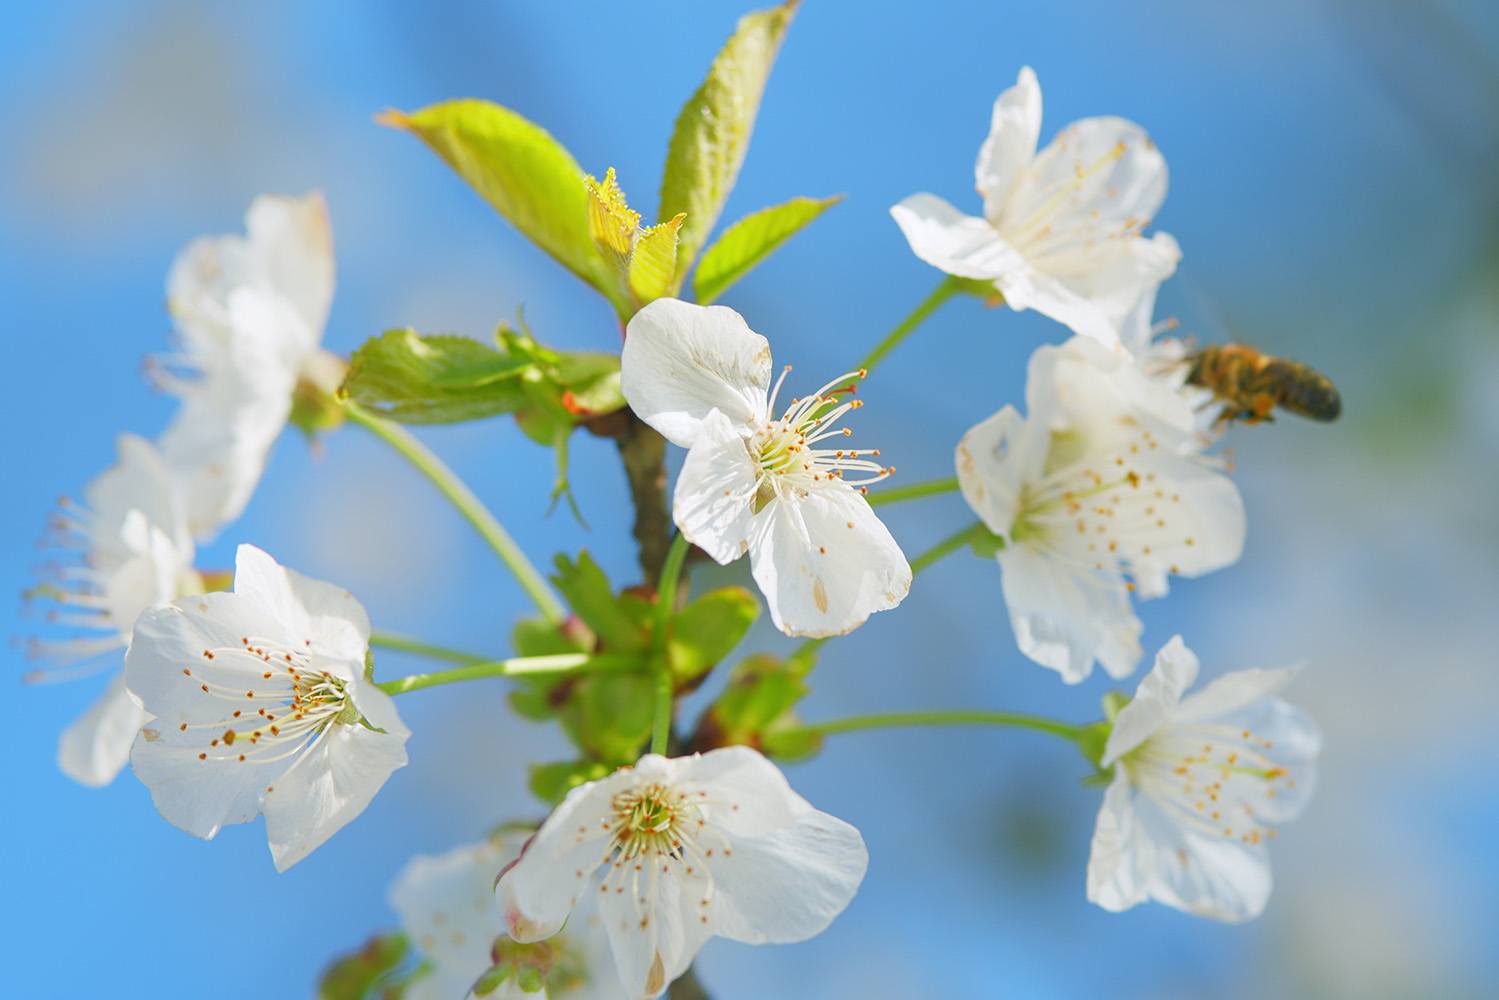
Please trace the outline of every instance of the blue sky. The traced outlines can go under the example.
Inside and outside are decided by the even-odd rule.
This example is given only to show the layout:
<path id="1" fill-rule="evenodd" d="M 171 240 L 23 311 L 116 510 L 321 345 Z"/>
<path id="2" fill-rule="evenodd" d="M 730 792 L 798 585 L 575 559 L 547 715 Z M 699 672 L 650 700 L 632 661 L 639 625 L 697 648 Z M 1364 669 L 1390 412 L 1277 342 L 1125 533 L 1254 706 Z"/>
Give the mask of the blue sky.
<path id="1" fill-rule="evenodd" d="M 1119 114 L 1146 124 L 1171 163 L 1171 194 L 1156 223 L 1179 238 L 1186 256 L 1161 305 L 1205 341 L 1237 336 L 1324 367 L 1345 391 L 1345 419 L 1329 428 L 1287 420 L 1232 441 L 1252 527 L 1244 561 L 1144 607 L 1147 647 L 1183 632 L 1208 672 L 1305 661 L 1294 692 L 1328 731 L 1321 793 L 1306 817 L 1276 842 L 1277 897 L 1256 925 L 1224 929 L 1152 907 L 1113 917 L 1083 900 L 1082 873 L 1097 798 L 1072 750 L 1032 734 L 980 731 L 847 736 L 790 774 L 799 791 L 864 830 L 873 856 L 866 888 L 832 931 L 803 946 L 766 950 L 716 942 L 701 961 L 715 997 L 1399 995 L 1492 991 L 1499 869 L 1489 843 L 1499 808 L 1489 773 L 1499 547 L 1491 507 L 1499 440 L 1494 158 L 1499 149 L 1499 23 L 1481 4 L 1167 2 L 857 5 L 809 1 L 791 29 L 726 220 L 799 194 L 848 198 L 726 296 L 801 374 L 842 371 L 931 288 L 939 276 L 909 254 L 886 208 L 921 189 L 972 207 L 971 167 L 994 96 L 1029 63 L 1046 93 L 1044 137 L 1080 115 Z M 13 593 L 29 585 L 47 510 L 109 464 L 118 432 L 157 433 L 171 409 L 139 376 L 142 358 L 166 346 L 163 282 L 172 256 L 192 236 L 234 230 L 255 193 L 323 189 L 332 210 L 340 278 L 326 345 L 343 353 L 388 326 L 482 336 L 521 306 L 540 339 L 565 347 L 603 349 L 618 343 L 609 308 L 504 224 L 414 140 L 374 125 L 374 114 L 456 96 L 490 97 L 544 124 L 595 174 L 613 164 L 634 205 L 651 215 L 671 122 L 743 8 L 724 2 L 548 5 L 350 3 L 221 5 L 145 0 L 129 5 L 12 5 L 0 18 L 0 292 L 7 307 L 0 544 Z M 500 684 L 433 690 L 402 699 L 413 755 L 366 814 L 288 875 L 275 875 L 258 824 L 199 843 L 161 821 L 131 774 L 100 792 L 72 786 L 53 766 L 56 733 L 98 693 L 87 683 L 13 689 L 2 752 L 12 797 L 5 830 L 13 995 L 230 996 L 307 993 L 325 959 L 391 923 L 384 888 L 408 856 L 468 840 L 496 821 L 538 813 L 524 791 L 524 763 L 565 756 L 555 732 L 507 716 Z M 312 449 L 287 434 L 248 513 L 199 559 L 226 567 L 239 540 L 356 591 L 379 626 L 499 654 L 525 597 L 424 483 L 353 428 Z M 811 718 L 920 706 L 986 705 L 1092 718 L 1106 682 L 1065 688 L 1014 651 L 992 565 L 964 557 L 931 570 L 902 608 L 828 648 L 804 711 Z M 952 442 L 970 425 L 1021 394 L 1028 352 L 1063 335 L 1046 320 L 960 301 L 945 308 L 871 379 L 858 429 L 913 481 L 949 474 Z M 621 583 L 632 581 L 623 480 L 607 444 L 579 438 L 573 476 L 591 531 L 546 510 L 551 455 L 500 421 L 425 432 L 540 560 L 586 546 Z M 962 501 L 948 497 L 891 510 L 892 531 L 916 552 L 962 523 Z M 47 628 L 17 602 L 0 606 L 5 632 L 21 638 Z M 748 648 L 784 648 L 765 628 Z M 29 667 L 7 649 L 12 678 Z"/>

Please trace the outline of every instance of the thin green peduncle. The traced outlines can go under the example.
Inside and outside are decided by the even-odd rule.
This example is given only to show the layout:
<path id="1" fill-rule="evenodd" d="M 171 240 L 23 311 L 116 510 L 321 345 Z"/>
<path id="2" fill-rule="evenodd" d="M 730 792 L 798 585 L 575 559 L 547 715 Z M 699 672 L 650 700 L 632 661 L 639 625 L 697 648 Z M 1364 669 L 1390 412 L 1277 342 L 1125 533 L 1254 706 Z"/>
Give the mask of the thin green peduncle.
<path id="1" fill-rule="evenodd" d="M 506 565 L 546 619 L 554 624 L 560 624 L 566 617 L 566 609 L 554 594 L 544 578 L 493 514 L 451 469 L 404 427 L 367 412 L 354 403 L 345 401 L 344 407 L 349 419 L 370 431 L 392 447 L 428 478 L 475 528 Z"/>

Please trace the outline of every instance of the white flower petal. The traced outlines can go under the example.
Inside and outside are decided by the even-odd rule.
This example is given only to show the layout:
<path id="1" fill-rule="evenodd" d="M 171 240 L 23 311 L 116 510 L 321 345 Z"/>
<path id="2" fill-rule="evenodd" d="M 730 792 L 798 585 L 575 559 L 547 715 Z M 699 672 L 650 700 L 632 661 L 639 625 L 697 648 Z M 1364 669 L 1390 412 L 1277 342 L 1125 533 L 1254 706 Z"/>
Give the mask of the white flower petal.
<path id="1" fill-rule="evenodd" d="M 718 748 L 707 753 L 671 760 L 675 780 L 694 784 L 713 790 L 707 807 L 713 823 L 734 838 L 763 836 L 788 826 L 812 811 L 812 806 L 791 788 L 782 771 L 762 754 L 749 747 L 736 745 Z"/>
<path id="2" fill-rule="evenodd" d="M 347 590 L 332 584 L 312 579 L 279 564 L 268 554 L 252 545 L 241 544 L 236 552 L 235 594 L 244 596 L 260 604 L 283 631 L 303 640 L 301 645 L 318 655 L 330 658 L 352 668 L 344 677 L 358 677 L 363 669 L 370 631 L 368 614 L 358 600 Z"/>
<path id="3" fill-rule="evenodd" d="M 1108 786 L 1096 821 L 1087 868 L 1087 899 L 1108 911 L 1120 912 L 1149 899 L 1146 884 L 1151 876 L 1150 864 L 1154 860 L 1140 857 L 1142 850 L 1139 843 L 1133 806 L 1134 791 L 1128 777 L 1120 770 Z"/>
<path id="4" fill-rule="evenodd" d="M 194 546 L 185 526 L 185 515 L 179 491 L 163 457 L 150 442 L 132 434 L 121 434 L 117 443 L 118 460 L 115 465 L 94 479 L 84 491 L 84 501 L 89 514 L 91 547 L 103 558 L 126 558 L 143 552 L 142 538 L 126 539 L 126 522 L 133 512 L 144 518 L 147 525 L 164 533 L 170 543 L 178 549 L 186 563 L 191 564 Z"/>
<path id="5" fill-rule="evenodd" d="M 608 822 L 613 794 L 633 784 L 637 776 L 630 770 L 619 770 L 607 777 L 572 789 L 525 846 L 518 861 L 499 879 L 496 889 L 510 936 L 520 942 L 535 942 L 551 936 L 561 929 L 571 910 L 585 892 L 599 893 L 599 886 L 589 878 L 604 861 L 610 841 Z"/>
<path id="6" fill-rule="evenodd" d="M 1180 722 L 1193 722 L 1211 720 L 1246 708 L 1256 703 L 1271 698 L 1291 682 L 1297 672 L 1294 668 L 1253 668 L 1228 673 L 1216 678 L 1201 689 L 1183 700 L 1174 717 Z"/>
<path id="7" fill-rule="evenodd" d="M 1108 448 L 1136 436 L 1143 425 L 1174 453 L 1195 445 L 1196 419 L 1189 405 L 1173 389 L 1149 377 L 1128 353 L 1106 347 L 1091 338 L 1076 336 L 1061 345 L 1043 345 L 1034 351 L 1028 364 L 1026 392 L 1027 408 L 1031 415 L 1045 414 L 1055 428 L 1077 431 L 1085 435 L 1090 448 Z"/>
<path id="8" fill-rule="evenodd" d="M 747 552 L 752 529 L 757 467 L 740 432 L 719 410 L 712 410 L 702 423 L 698 438 L 689 451 L 677 480 L 674 493 L 673 516 L 678 527 L 687 538 L 721 564 L 732 562 Z"/>
<path id="9" fill-rule="evenodd" d="M 260 478 L 270 449 L 290 414 L 294 378 L 280 365 L 262 358 L 257 352 L 237 349 L 237 353 L 250 355 L 242 360 L 218 362 L 181 392 L 182 406 L 159 440 L 162 453 L 183 487 L 185 509 L 195 538 L 208 539 L 243 512 Z"/>
<path id="10" fill-rule="evenodd" d="M 1031 659 L 1060 673 L 1065 683 L 1078 683 L 1089 675 L 1096 659 L 1112 677 L 1128 676 L 1141 656 L 1139 637 L 1143 628 L 1130 605 L 1124 581 L 1115 574 L 1095 572 L 1066 564 L 1022 542 L 1004 548 L 997 554 L 1003 577 L 1003 592 L 1018 647 Z"/>
<path id="11" fill-rule="evenodd" d="M 199 239 L 190 244 L 175 260 L 168 279 L 168 304 L 191 351 L 227 350 L 235 340 L 255 340 L 294 372 L 302 358 L 319 345 L 331 301 L 334 279 L 331 231 L 323 198 L 316 192 L 301 198 L 268 195 L 257 198 L 246 213 L 247 237 L 235 234 Z M 244 328 L 236 316 L 236 298 L 246 293 L 286 307 L 272 324 L 251 331 Z"/>
<path id="12" fill-rule="evenodd" d="M 1027 65 L 1021 69 L 1015 85 L 1001 93 L 994 105 L 990 133 L 980 150 L 975 170 L 976 188 L 985 200 L 985 216 L 992 220 L 1000 217 L 1012 187 L 1019 178 L 1021 171 L 1035 155 L 1042 118 L 1042 95 L 1034 71 Z"/>
<path id="13" fill-rule="evenodd" d="M 404 746 L 410 732 L 402 726 L 381 733 L 359 724 L 333 724 L 320 736 L 318 744 L 307 751 L 265 791 L 260 809 L 265 815 L 267 837 L 276 868 L 282 872 L 296 864 L 363 811 L 392 773 L 409 762 Z M 372 688 L 365 692 L 366 704 L 355 703 L 362 711 L 378 700 L 370 696 L 389 697 Z"/>
<path id="14" fill-rule="evenodd" d="M 102 696 L 81 716 L 65 729 L 59 741 L 57 757 L 59 768 L 72 780 L 89 787 L 101 787 L 112 782 L 129 759 L 131 746 L 139 730 L 150 718 L 126 688 L 122 672 L 112 680 Z"/>
<path id="15" fill-rule="evenodd" d="M 211 840 L 223 826 L 248 821 L 256 815 L 262 789 L 282 773 L 291 761 L 268 765 L 249 765 L 226 755 L 202 759 L 206 740 L 195 727 L 211 727 L 214 736 L 239 724 L 229 718 L 232 706 L 201 691 L 201 684 L 216 690 L 250 689 L 261 677 L 253 657 L 203 656 L 205 650 L 241 645 L 242 637 L 262 635 L 275 624 L 230 593 L 213 593 L 150 609 L 139 618 L 125 664 L 125 683 L 154 720 L 140 731 L 129 756 L 137 777 L 150 789 L 153 802 L 164 818 L 186 832 Z"/>
<path id="16" fill-rule="evenodd" d="M 867 849 L 856 827 L 822 812 L 809 811 L 791 825 L 759 837 L 736 840 L 733 854 L 714 864 L 718 892 L 711 923 L 716 934 L 747 943 L 789 943 L 805 940 L 822 932 L 849 904 L 862 882 L 868 863 Z"/>
<path id="17" fill-rule="evenodd" d="M 698 917 L 699 879 L 688 880 L 656 868 L 642 874 L 638 882 L 627 878 L 621 892 L 613 889 L 598 894 L 599 915 L 608 934 L 617 973 L 629 996 L 654 998 L 685 971 L 712 932 Z M 660 864 L 646 857 L 641 865 Z"/>
<path id="18" fill-rule="evenodd" d="M 1121 776 L 1112 783 L 1099 815 L 1088 872 L 1088 898 L 1105 909 L 1120 911 L 1150 898 L 1196 915 L 1229 922 L 1249 920 L 1263 912 L 1273 885 L 1265 846 L 1192 831 L 1164 813 L 1152 799 L 1133 790 Z"/>
<path id="19" fill-rule="evenodd" d="M 1006 271 L 995 280 L 1008 305 L 1017 310 L 1033 309 L 1065 325 L 1078 335 L 1089 337 L 1110 348 L 1116 348 L 1142 297 L 1172 274 L 1181 255 L 1174 240 L 1160 232 L 1150 239 L 1132 238 L 1096 244 L 1079 250 L 1055 251 L 1048 256 L 1027 255 L 1024 264 Z"/>
<path id="20" fill-rule="evenodd" d="M 213 839 L 222 827 L 250 821 L 257 815 L 264 781 L 274 782 L 282 772 L 275 768 L 230 767 L 230 762 L 200 761 L 198 748 L 161 742 L 156 734 L 165 732 L 148 724 L 134 742 L 130 758 L 133 772 L 150 790 L 153 804 L 161 815 L 179 829 L 203 839 Z"/>
<path id="21" fill-rule="evenodd" d="M 1044 422 L 1024 420 L 1013 407 L 1006 407 L 966 432 L 956 448 L 957 475 L 964 498 L 990 531 L 1008 537 L 1019 512 L 1025 484 L 1042 475 L 1047 456 L 1050 436 Z"/>
<path id="22" fill-rule="evenodd" d="M 1137 747 L 1176 716 L 1183 694 L 1195 681 L 1199 671 L 1199 660 L 1177 634 L 1158 652 L 1152 669 L 1140 683 L 1133 699 L 1117 715 L 1100 763 L 1105 768 L 1113 765 L 1119 758 Z"/>
<path id="23" fill-rule="evenodd" d="M 300 197 L 263 195 L 254 199 L 247 213 L 246 226 L 250 242 L 262 259 L 266 282 L 295 307 L 301 321 L 300 328 L 292 331 L 303 338 L 299 346 L 304 354 L 319 346 L 333 296 L 335 269 L 331 228 L 325 200 L 319 191 Z"/>
<path id="24" fill-rule="evenodd" d="M 1013 188 L 998 223 L 1001 230 L 1022 229 L 1044 220 L 1050 231 L 1042 243 L 1075 241 L 1084 234 L 1095 234 L 1100 240 L 1124 229 L 1139 230 L 1157 214 L 1166 194 L 1168 179 L 1166 161 L 1142 127 L 1116 116 L 1079 119 L 1061 131 L 1033 160 Z"/>
<path id="25" fill-rule="evenodd" d="M 907 239 L 911 249 L 918 258 L 951 275 L 980 280 L 995 280 L 1013 269 L 1026 266 L 1022 258 L 985 219 L 965 215 L 944 200 L 928 193 L 909 196 L 889 210 Z"/>
<path id="26" fill-rule="evenodd" d="M 621 390 L 635 414 L 679 447 L 691 447 L 700 433 L 701 425 L 711 411 L 717 409 L 737 427 L 746 429 L 765 418 L 771 363 L 770 348 L 765 338 L 753 332 L 738 313 L 724 306 L 701 306 L 663 297 L 651 303 L 635 314 L 628 324 L 621 359 Z"/>
<path id="27" fill-rule="evenodd" d="M 1151 574 L 1166 571 L 1191 578 L 1232 565 L 1241 557 L 1247 531 L 1247 519 L 1241 495 L 1233 481 L 1220 471 L 1193 458 L 1162 455 L 1158 458 L 1146 456 L 1138 463 L 1137 472 L 1143 476 L 1154 475 L 1154 489 L 1132 499 L 1136 507 L 1159 491 L 1166 495 L 1155 519 L 1141 518 L 1128 549 L 1128 561 L 1132 571 L 1142 583 L 1142 597 L 1158 596 L 1165 591 L 1163 576 L 1152 586 L 1144 586 Z"/>
<path id="28" fill-rule="evenodd" d="M 864 622 L 872 613 L 896 607 L 910 589 L 911 569 L 898 545 L 860 493 L 842 483 L 834 480 L 804 496 L 772 500 L 756 517 L 750 547 L 753 576 L 764 594 L 775 625 L 788 635 L 822 637 L 845 634 Z"/>
<path id="29" fill-rule="evenodd" d="M 264 664 L 253 656 L 203 656 L 206 650 L 241 647 L 244 638 L 267 636 L 277 625 L 262 607 L 224 592 L 194 596 L 149 609 L 138 619 L 125 661 L 125 683 L 147 711 L 163 722 L 168 731 L 182 722 L 199 723 L 222 719 L 229 710 L 221 701 L 201 696 L 201 684 L 219 685 L 226 689 L 251 689 L 264 670 Z"/>

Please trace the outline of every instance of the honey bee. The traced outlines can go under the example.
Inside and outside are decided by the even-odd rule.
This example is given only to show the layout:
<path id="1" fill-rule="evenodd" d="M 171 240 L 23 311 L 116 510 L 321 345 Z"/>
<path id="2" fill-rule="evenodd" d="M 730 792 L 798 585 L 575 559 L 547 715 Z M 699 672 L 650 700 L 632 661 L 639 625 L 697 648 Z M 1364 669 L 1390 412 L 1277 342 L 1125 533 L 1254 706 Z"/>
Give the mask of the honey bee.
<path id="1" fill-rule="evenodd" d="M 1188 356 L 1188 383 L 1208 389 L 1225 405 L 1219 421 L 1256 423 L 1273 420 L 1272 412 L 1276 407 L 1312 420 L 1327 422 L 1335 420 L 1341 411 L 1340 395 L 1329 379 L 1305 364 L 1264 354 L 1247 345 L 1229 344 L 1207 347 Z"/>

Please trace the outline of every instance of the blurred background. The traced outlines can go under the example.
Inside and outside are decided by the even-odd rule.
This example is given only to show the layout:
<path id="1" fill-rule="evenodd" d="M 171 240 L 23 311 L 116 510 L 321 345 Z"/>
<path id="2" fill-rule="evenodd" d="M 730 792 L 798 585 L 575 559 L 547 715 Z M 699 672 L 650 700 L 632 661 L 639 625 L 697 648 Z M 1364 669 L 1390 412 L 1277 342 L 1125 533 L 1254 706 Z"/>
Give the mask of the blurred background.
<path id="1" fill-rule="evenodd" d="M 865 889 L 826 935 L 768 951 L 715 940 L 698 965 L 714 997 L 1459 997 L 1499 992 L 1499 797 L 1492 771 L 1499 639 L 1499 461 L 1499 6 L 1407 0 L 858 5 L 811 1 L 790 29 L 727 220 L 798 194 L 849 197 L 725 296 L 808 378 L 845 369 L 940 280 L 909 253 L 886 208 L 922 189 L 976 211 L 971 168 L 995 95 L 1031 63 L 1045 90 L 1043 141 L 1074 117 L 1114 113 L 1145 123 L 1169 159 L 1173 185 L 1156 225 L 1178 236 L 1186 256 L 1160 307 L 1206 342 L 1238 337 L 1325 369 L 1344 391 L 1344 419 L 1328 427 L 1287 419 L 1230 437 L 1252 527 L 1244 560 L 1143 607 L 1149 650 L 1182 631 L 1208 674 L 1253 665 L 1308 664 L 1292 693 L 1325 727 L 1321 788 L 1308 813 L 1273 845 L 1278 889 L 1264 918 L 1246 927 L 1218 927 L 1154 905 L 1112 916 L 1085 902 L 1083 873 L 1098 797 L 1073 749 L 1039 734 L 986 730 L 847 734 L 789 775 L 801 793 L 863 829 L 873 858 Z M 340 276 L 326 346 L 344 353 L 388 326 L 483 336 L 522 306 L 540 339 L 568 348 L 614 348 L 618 334 L 608 306 L 506 225 L 414 139 L 374 125 L 373 114 L 464 95 L 496 99 L 546 126 L 595 174 L 614 164 L 633 204 L 651 217 L 670 124 L 744 7 L 739 3 L 197 3 L 143 0 L 129 4 L 10 4 L 0 16 L 0 300 L 5 304 L 0 541 L 10 591 L 29 586 L 47 511 L 111 462 L 117 432 L 158 433 L 172 408 L 139 377 L 143 357 L 167 344 L 162 284 L 174 252 L 194 235 L 235 231 L 255 193 L 324 190 L 332 210 Z M 472 839 L 497 820 L 535 815 L 524 765 L 567 755 L 556 731 L 508 715 L 500 682 L 435 689 L 401 698 L 412 757 L 363 816 L 287 875 L 274 874 L 259 822 L 199 843 L 161 820 L 132 774 L 97 792 L 72 785 L 54 767 L 55 738 L 104 682 L 22 688 L 23 656 L 5 652 L 12 688 L 3 729 L 6 995 L 228 997 L 308 995 L 324 962 L 393 922 L 385 887 L 408 857 Z M 379 627 L 500 656 L 525 597 L 425 482 L 355 427 L 312 448 L 288 431 L 246 516 L 199 558 L 225 568 L 242 539 L 359 594 Z M 988 706 L 1094 719 L 1107 677 L 1069 689 L 1014 650 L 993 563 L 955 556 L 923 575 L 904 606 L 827 648 L 804 709 L 810 719 L 915 707 Z M 1025 357 L 1064 332 L 1047 321 L 962 300 L 946 306 L 871 379 L 857 429 L 913 482 L 951 474 L 951 445 L 968 426 L 1022 394 Z M 546 506 L 552 456 L 502 421 L 425 432 L 539 560 L 587 546 L 621 584 L 635 579 L 623 477 L 609 443 L 577 436 L 573 479 L 591 531 Z M 885 509 L 907 552 L 918 552 L 969 518 L 951 495 Z M 2 631 L 23 639 L 48 627 L 16 602 L 0 602 Z M 762 624 L 745 649 L 789 645 Z M 385 677 L 422 667 L 382 653 Z"/>

